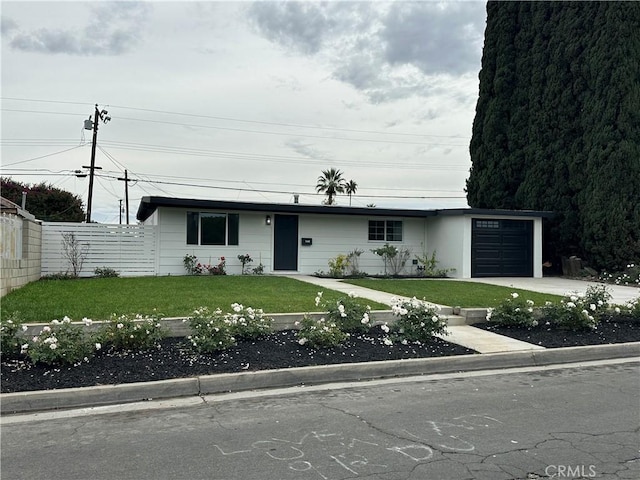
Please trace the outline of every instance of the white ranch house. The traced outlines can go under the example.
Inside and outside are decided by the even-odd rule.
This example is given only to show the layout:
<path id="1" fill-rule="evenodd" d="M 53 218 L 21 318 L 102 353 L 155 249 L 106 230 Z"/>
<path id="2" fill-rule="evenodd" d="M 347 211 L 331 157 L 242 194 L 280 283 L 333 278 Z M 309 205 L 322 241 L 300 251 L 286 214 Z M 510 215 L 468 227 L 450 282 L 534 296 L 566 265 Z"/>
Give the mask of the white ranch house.
<path id="1" fill-rule="evenodd" d="M 328 260 L 360 248 L 363 252 L 359 258 L 359 270 L 372 275 L 385 273 L 382 258 L 370 251 L 387 243 L 413 252 L 404 273 L 416 273 L 416 265 L 411 262 L 415 254 L 437 252 L 438 268 L 455 269 L 448 276 L 460 278 L 505 276 L 542 277 L 542 218 L 550 216 L 549 212 L 477 209 L 401 209 L 293 204 L 282 204 L 205 200 L 153 196 L 142 198 L 136 218 L 145 225 L 154 225 L 156 232 L 155 275 L 185 275 L 183 260 L 186 254 L 194 254 L 201 263 L 216 264 L 225 256 L 228 274 L 241 274 L 241 265 L 237 255 L 249 254 L 253 260 L 251 268 L 263 263 L 265 273 L 289 273 L 312 274 L 321 271 L 328 272 Z"/>

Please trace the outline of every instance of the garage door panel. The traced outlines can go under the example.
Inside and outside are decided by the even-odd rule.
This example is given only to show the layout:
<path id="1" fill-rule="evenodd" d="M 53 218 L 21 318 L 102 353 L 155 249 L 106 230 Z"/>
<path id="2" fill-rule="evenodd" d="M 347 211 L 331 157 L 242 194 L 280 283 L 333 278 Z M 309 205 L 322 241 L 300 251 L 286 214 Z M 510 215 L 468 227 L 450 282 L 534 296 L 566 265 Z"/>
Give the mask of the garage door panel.
<path id="1" fill-rule="evenodd" d="M 529 220 L 472 219 L 472 277 L 503 276 L 533 276 L 533 222 Z"/>

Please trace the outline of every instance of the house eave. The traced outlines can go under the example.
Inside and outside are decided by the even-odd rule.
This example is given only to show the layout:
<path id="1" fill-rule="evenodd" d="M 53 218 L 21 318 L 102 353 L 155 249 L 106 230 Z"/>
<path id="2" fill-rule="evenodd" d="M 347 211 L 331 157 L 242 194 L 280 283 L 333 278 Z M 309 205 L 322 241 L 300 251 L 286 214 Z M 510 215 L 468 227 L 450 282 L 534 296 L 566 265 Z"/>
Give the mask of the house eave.
<path id="1" fill-rule="evenodd" d="M 540 217 L 548 218 L 553 216 L 552 212 L 528 210 L 503 210 L 468 208 L 442 209 L 404 209 L 369 207 L 362 207 L 317 205 L 290 203 L 285 204 L 277 203 L 241 202 L 236 201 L 193 199 L 169 197 L 144 196 L 141 200 L 136 216 L 137 220 L 142 222 L 146 220 L 160 207 L 181 208 L 199 210 L 250 211 L 257 212 L 291 214 L 351 215 L 374 217 L 405 217 L 422 218 L 436 216 L 482 215 L 499 216 Z"/>
<path id="2" fill-rule="evenodd" d="M 396 209 L 372 207 L 355 207 L 332 205 L 316 205 L 289 203 L 290 204 L 245 202 L 214 200 L 191 199 L 164 197 L 147 197 L 142 197 L 136 216 L 139 221 L 144 221 L 152 215 L 158 207 L 186 208 L 190 209 L 248 211 L 290 214 L 309 214 L 342 215 L 414 217 L 421 218 L 436 215 L 435 211 L 419 209 Z"/>

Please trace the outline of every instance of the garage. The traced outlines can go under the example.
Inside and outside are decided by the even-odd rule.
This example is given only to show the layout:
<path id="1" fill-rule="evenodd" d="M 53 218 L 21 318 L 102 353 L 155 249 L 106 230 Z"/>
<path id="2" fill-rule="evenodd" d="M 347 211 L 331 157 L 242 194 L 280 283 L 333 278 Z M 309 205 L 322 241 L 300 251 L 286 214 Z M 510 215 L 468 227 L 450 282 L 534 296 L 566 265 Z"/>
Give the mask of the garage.
<path id="1" fill-rule="evenodd" d="M 472 218 L 471 272 L 471 277 L 533 277 L 533 220 Z"/>

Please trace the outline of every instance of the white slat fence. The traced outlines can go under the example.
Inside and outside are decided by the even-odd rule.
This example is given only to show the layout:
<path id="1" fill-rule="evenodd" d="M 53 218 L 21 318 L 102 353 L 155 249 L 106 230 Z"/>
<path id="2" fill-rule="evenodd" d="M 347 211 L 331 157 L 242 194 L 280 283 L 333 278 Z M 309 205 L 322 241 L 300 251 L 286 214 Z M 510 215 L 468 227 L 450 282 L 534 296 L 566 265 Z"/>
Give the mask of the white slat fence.
<path id="1" fill-rule="evenodd" d="M 156 269 L 156 227 L 151 225 L 126 225 L 89 223 L 43 222 L 42 229 L 42 276 L 47 275 L 67 272 L 72 273 L 72 268 L 63 248 L 63 234 L 73 233 L 76 239 L 82 246 L 86 246 L 86 256 L 79 276 L 84 277 L 94 276 L 94 270 L 98 267 L 108 267 L 114 269 L 122 276 L 136 276 L 155 275 Z"/>

